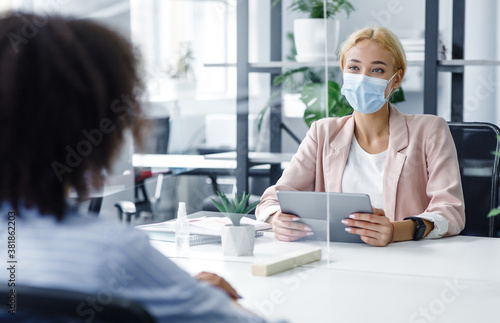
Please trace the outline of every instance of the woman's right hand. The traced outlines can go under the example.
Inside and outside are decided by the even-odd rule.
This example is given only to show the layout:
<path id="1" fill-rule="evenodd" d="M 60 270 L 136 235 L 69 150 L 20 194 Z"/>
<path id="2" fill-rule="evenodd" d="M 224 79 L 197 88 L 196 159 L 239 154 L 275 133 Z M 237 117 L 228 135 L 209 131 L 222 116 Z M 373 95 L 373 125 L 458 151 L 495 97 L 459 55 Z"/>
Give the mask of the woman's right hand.
<path id="1" fill-rule="evenodd" d="M 283 241 L 294 241 L 304 237 L 313 235 L 312 229 L 308 226 L 302 223 L 296 221 L 300 221 L 300 217 L 294 215 L 283 213 L 279 211 L 274 214 L 268 218 L 267 222 L 270 223 L 273 229 L 276 239 Z"/>

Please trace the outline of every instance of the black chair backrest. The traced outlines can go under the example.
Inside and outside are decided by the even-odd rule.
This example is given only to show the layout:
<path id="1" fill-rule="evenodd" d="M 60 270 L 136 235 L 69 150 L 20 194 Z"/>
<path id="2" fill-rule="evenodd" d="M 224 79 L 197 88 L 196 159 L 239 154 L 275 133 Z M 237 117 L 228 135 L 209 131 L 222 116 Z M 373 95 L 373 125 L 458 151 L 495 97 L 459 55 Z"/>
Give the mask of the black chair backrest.
<path id="1" fill-rule="evenodd" d="M 23 286 L 15 286 L 15 299 L 13 298 L 9 288 L 2 286 L 0 289 L 2 301 L 0 306 L 2 313 L 1 317 L 8 317 L 8 322 L 54 322 L 93 323 L 110 322 L 151 323 L 155 322 L 151 315 L 138 303 L 132 300 L 120 298 L 109 291 L 101 291 L 95 294 L 89 294 L 64 290 L 51 289 Z M 11 308 L 9 304 L 14 305 L 16 310 L 15 315 L 10 314 L 6 314 Z"/>
<path id="2" fill-rule="evenodd" d="M 136 152 L 139 152 L 151 154 L 166 154 L 168 150 L 169 143 L 170 129 L 170 117 L 166 116 L 167 117 L 155 118 L 150 118 L 145 120 L 148 122 L 149 132 L 147 136 L 144 141 L 144 147 L 143 151 L 137 150 L 136 148 Z"/>
<path id="3" fill-rule="evenodd" d="M 500 157 L 493 152 L 500 152 L 500 147 L 498 137 L 500 134 L 500 129 L 494 124 L 482 122 L 448 122 L 456 146 L 462 181 L 465 202 L 466 224 L 465 228 L 462 232 L 461 235 L 484 236 L 496 236 L 498 233 L 498 221 L 495 217 L 488 219 L 487 215 L 491 209 L 498 206 L 499 163 Z"/>

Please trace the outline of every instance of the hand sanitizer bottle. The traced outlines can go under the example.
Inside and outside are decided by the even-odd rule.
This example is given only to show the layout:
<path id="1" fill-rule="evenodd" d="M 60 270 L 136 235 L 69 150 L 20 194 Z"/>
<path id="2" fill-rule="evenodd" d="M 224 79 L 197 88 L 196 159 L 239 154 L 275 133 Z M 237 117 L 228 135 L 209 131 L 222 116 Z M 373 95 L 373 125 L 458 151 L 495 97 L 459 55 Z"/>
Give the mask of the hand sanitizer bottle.
<path id="1" fill-rule="evenodd" d="M 176 246 L 178 252 L 183 253 L 189 251 L 189 243 L 190 245 L 189 236 L 189 222 L 187 218 L 185 202 L 179 202 L 176 224 L 175 236 Z"/>

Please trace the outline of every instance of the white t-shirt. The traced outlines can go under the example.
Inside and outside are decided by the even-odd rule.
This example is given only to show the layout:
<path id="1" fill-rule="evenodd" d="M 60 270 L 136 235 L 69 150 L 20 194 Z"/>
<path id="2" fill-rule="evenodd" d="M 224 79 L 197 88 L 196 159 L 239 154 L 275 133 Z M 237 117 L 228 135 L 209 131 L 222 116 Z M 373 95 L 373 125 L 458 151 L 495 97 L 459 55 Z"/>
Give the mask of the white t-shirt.
<path id="1" fill-rule="evenodd" d="M 387 151 L 377 154 L 370 154 L 361 148 L 354 135 L 351 147 L 347 162 L 344 171 L 342 179 L 342 192 L 349 193 L 363 193 L 369 195 L 373 207 L 377 208 L 384 209 L 383 194 L 383 179 L 385 163 Z M 444 235 L 448 230 L 448 222 L 443 216 L 434 213 L 426 212 L 417 216 L 434 223 L 434 228 L 427 236 L 427 238 L 438 238 Z"/>
<path id="2" fill-rule="evenodd" d="M 369 195 L 373 207 L 377 208 L 384 209 L 383 194 L 383 181 L 384 169 L 387 151 L 376 154 L 371 154 L 365 151 L 359 144 L 354 135 L 351 146 L 347 162 L 344 171 L 342 179 L 342 192 L 349 193 L 363 193 Z"/>

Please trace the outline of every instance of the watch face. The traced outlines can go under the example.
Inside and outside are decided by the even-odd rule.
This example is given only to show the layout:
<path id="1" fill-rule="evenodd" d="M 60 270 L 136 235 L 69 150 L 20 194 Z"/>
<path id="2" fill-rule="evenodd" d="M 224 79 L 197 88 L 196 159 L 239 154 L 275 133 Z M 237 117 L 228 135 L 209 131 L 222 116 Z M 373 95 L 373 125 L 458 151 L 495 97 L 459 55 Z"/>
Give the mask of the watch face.
<path id="1" fill-rule="evenodd" d="M 411 220 L 416 223 L 416 228 L 414 233 L 413 240 L 419 240 L 423 238 L 426 228 L 426 226 L 424 222 L 421 218 L 417 217 L 408 217 L 404 219 L 407 220 Z"/>
<path id="2" fill-rule="evenodd" d="M 423 225 L 417 225 L 414 236 L 414 240 L 419 240 L 423 238 L 426 228 L 425 224 L 421 224 Z"/>

